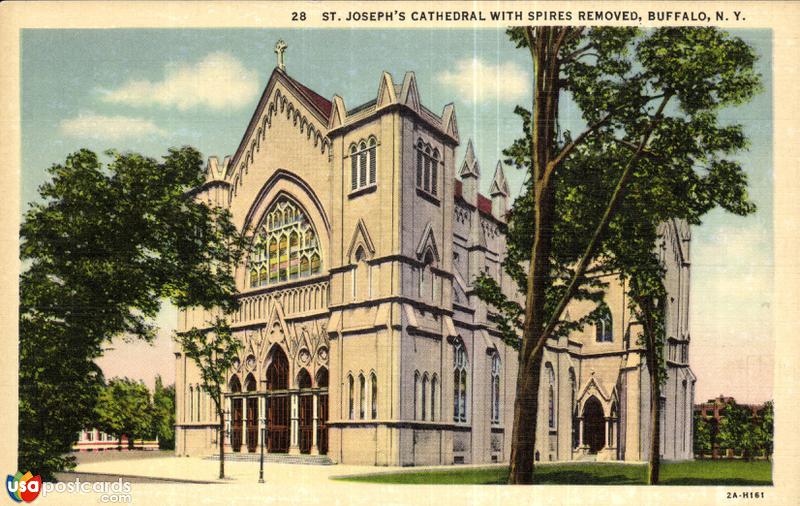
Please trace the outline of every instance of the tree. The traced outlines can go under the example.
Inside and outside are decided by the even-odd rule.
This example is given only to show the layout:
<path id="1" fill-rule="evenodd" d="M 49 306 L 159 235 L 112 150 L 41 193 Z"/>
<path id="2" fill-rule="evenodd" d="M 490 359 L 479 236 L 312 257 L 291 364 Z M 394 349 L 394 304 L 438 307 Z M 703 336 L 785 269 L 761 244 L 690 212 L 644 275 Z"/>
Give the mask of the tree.
<path id="1" fill-rule="evenodd" d="M 213 400 L 219 423 L 217 440 L 219 447 L 220 465 L 219 478 L 224 480 L 224 450 L 225 422 L 223 396 L 223 387 L 226 382 L 227 371 L 231 368 L 237 358 L 241 345 L 241 341 L 234 337 L 228 324 L 225 319 L 217 316 L 211 324 L 210 328 L 199 330 L 195 327 L 184 333 L 176 334 L 176 340 L 181 346 L 186 356 L 193 360 L 201 375 L 202 381 L 200 386 Z"/>
<path id="2" fill-rule="evenodd" d="M 712 450 L 711 430 L 710 421 L 705 418 L 701 413 L 695 412 L 693 435 L 694 435 L 693 448 L 694 454 L 698 456 L 702 459 L 706 454 L 710 454 Z"/>
<path id="3" fill-rule="evenodd" d="M 757 444 L 759 448 L 763 450 L 765 458 L 769 460 L 772 454 L 774 445 L 774 403 L 771 401 L 767 401 L 759 414 L 756 430 Z"/>
<path id="4" fill-rule="evenodd" d="M 511 343 L 517 340 L 512 331 L 521 331 L 510 472 L 510 483 L 532 483 L 542 353 L 547 340 L 597 319 L 597 310 L 576 321 L 563 320 L 564 309 L 574 300 L 598 300 L 603 285 L 591 273 L 606 271 L 605 260 L 614 257 L 609 237 L 637 179 L 645 196 L 675 196 L 669 202 L 692 201 L 678 210 L 661 205 L 658 212 L 698 225 L 701 215 L 718 204 L 745 213 L 753 210 L 746 198 L 746 177 L 740 165 L 724 156 L 747 146 L 740 125 L 720 126 L 716 116 L 719 108 L 748 101 L 759 88 L 759 78 L 752 69 L 756 57 L 747 43 L 714 28 L 664 28 L 643 32 L 634 28 L 528 27 L 509 30 L 512 40 L 530 52 L 533 70 L 532 110 L 517 109 L 527 134 L 505 151 L 509 161 L 528 174 L 523 195 L 514 203 L 508 228 L 509 251 L 503 265 L 526 296 L 523 305 L 508 300 L 490 279 L 478 280 L 479 295 L 499 309 L 495 318 Z M 657 300 L 657 287 L 650 282 L 654 265 L 648 260 L 637 306 L 642 317 L 651 319 L 648 360 L 659 355 L 659 306 L 647 307 Z M 559 104 L 568 98 L 579 108 L 586 127 L 577 135 L 561 129 Z M 651 451 L 651 465 L 650 482 L 657 481 L 658 451 Z M 643 235 L 651 235 L 654 213 L 644 220 Z M 622 256 L 641 256 L 642 249 L 630 250 Z M 659 366 L 648 368 L 658 381 Z"/>
<path id="5" fill-rule="evenodd" d="M 236 308 L 234 280 L 228 269 L 217 269 L 217 265 L 237 262 L 244 244 L 227 212 L 194 200 L 191 191 L 205 181 L 201 155 L 192 148 L 171 149 L 161 162 L 133 153 L 106 152 L 110 161 L 104 165 L 92 151 L 80 150 L 49 169 L 51 179 L 39 188 L 40 202 L 32 203 L 21 225 L 21 258 L 26 268 L 20 278 L 19 469 L 29 469 L 51 480 L 54 472 L 74 466 L 74 459 L 68 455 L 79 431 L 91 421 L 103 378 L 93 361 L 102 354 L 102 344 L 116 338 L 153 340 L 156 329 L 152 322 L 164 298 L 180 306 Z"/>
<path id="6" fill-rule="evenodd" d="M 135 438 L 147 438 L 152 434 L 153 416 L 153 406 L 149 390 L 142 381 L 137 381 L 127 378 L 112 378 L 101 391 L 95 408 L 96 420 L 96 427 L 105 433 L 115 435 L 121 446 L 122 436 L 128 436 L 128 449 L 133 449 Z"/>
<path id="7" fill-rule="evenodd" d="M 739 451 L 746 460 L 750 460 L 759 443 L 755 423 L 754 423 L 752 411 L 746 406 L 740 406 L 731 400 L 722 410 L 718 438 L 721 448 L 735 452 Z"/>
<path id="8" fill-rule="evenodd" d="M 159 374 L 155 380 L 153 396 L 153 425 L 151 431 L 158 439 L 160 449 L 174 449 L 175 437 L 175 388 L 174 384 L 164 387 L 162 379 Z"/>

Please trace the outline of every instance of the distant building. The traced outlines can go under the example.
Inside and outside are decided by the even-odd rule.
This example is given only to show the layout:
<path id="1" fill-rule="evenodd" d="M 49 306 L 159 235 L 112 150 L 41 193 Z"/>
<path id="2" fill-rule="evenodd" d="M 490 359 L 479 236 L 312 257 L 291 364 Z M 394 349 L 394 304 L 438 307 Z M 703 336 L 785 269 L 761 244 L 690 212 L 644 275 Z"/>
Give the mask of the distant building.
<path id="1" fill-rule="evenodd" d="M 113 435 L 94 429 L 85 429 L 80 432 L 78 436 L 78 440 L 72 447 L 72 451 L 97 451 L 114 450 L 118 449 L 123 450 L 128 450 L 128 437 L 123 435 L 121 439 Z M 151 440 L 134 440 L 133 449 L 138 450 L 159 450 L 159 444 L 158 438 Z"/>
<path id="2" fill-rule="evenodd" d="M 764 403 L 760 404 L 741 404 L 736 402 L 734 397 L 727 397 L 721 394 L 716 398 L 710 399 L 704 403 L 694 405 L 695 418 L 702 417 L 710 422 L 711 445 L 712 451 L 712 458 L 720 458 L 720 446 L 717 440 L 719 429 L 719 425 L 723 417 L 722 413 L 727 405 L 733 403 L 740 407 L 744 407 L 751 410 L 753 419 L 760 417 L 765 405 Z M 733 450 L 728 449 L 726 457 L 733 458 Z"/>

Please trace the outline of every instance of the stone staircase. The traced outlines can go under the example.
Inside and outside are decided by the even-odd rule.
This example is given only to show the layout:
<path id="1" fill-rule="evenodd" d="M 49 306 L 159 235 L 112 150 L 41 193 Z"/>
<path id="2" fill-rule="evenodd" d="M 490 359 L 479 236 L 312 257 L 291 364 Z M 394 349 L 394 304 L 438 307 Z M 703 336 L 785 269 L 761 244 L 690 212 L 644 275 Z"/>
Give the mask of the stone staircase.
<path id="1" fill-rule="evenodd" d="M 577 457 L 572 461 L 576 462 L 596 462 L 597 460 L 597 454 L 588 454 L 588 453 Z"/>
<path id="2" fill-rule="evenodd" d="M 336 465 L 325 455 L 308 455 L 304 454 L 296 455 L 269 453 L 264 453 L 264 463 L 292 464 L 301 465 Z M 260 462 L 260 453 L 239 453 L 226 453 L 224 458 L 226 462 Z M 211 460 L 218 461 L 220 455 L 216 454 L 208 457 L 204 460 Z"/>

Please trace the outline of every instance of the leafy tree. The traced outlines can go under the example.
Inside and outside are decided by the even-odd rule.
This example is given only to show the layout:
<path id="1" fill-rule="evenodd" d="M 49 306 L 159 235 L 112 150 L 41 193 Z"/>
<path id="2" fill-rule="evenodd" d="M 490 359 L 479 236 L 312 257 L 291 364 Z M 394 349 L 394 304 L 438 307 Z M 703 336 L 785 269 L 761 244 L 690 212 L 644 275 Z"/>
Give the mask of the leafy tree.
<path id="1" fill-rule="evenodd" d="M 752 410 L 745 406 L 740 406 L 731 400 L 723 409 L 721 413 L 721 420 L 719 426 L 718 440 L 722 449 L 740 452 L 745 459 L 749 460 L 752 458 L 754 451 L 758 446 L 759 440 L 753 418 Z"/>
<path id="2" fill-rule="evenodd" d="M 758 443 L 758 447 L 763 450 L 765 458 L 770 459 L 773 452 L 774 442 L 774 403 L 771 401 L 767 401 L 761 411 L 758 420 L 756 427 L 756 435 Z"/>
<path id="3" fill-rule="evenodd" d="M 153 340 L 156 330 L 152 322 L 165 298 L 182 308 L 188 306 L 235 308 L 235 284 L 229 270 L 217 266 L 237 262 L 241 254 L 243 243 L 227 212 L 194 200 L 191 191 L 205 180 L 201 155 L 192 148 L 171 149 L 161 162 L 135 153 L 107 152 L 110 161 L 104 165 L 92 151 L 80 150 L 49 169 L 51 179 L 39 188 L 40 202 L 32 203 L 21 224 L 21 258 L 26 268 L 20 277 L 19 466 L 52 480 L 54 472 L 74 466 L 74 459 L 67 455 L 80 430 L 91 420 L 103 378 L 93 361 L 102 354 L 102 344 L 114 338 Z"/>
<path id="4" fill-rule="evenodd" d="M 712 452 L 711 428 L 710 423 L 701 413 L 695 413 L 694 420 L 694 427 L 693 434 L 694 438 L 693 445 L 693 450 L 695 455 L 699 455 L 701 459 L 707 454 Z"/>
<path id="5" fill-rule="evenodd" d="M 224 318 L 217 316 L 211 324 L 210 328 L 199 330 L 195 327 L 184 333 L 177 334 L 176 339 L 183 349 L 186 356 L 193 360 L 201 374 L 202 382 L 200 386 L 213 400 L 219 422 L 218 433 L 218 440 L 220 460 L 219 478 L 224 480 L 224 448 L 225 422 L 223 396 L 223 387 L 226 382 L 226 375 L 237 357 L 241 346 L 241 341 L 233 336 L 230 327 Z"/>
<path id="6" fill-rule="evenodd" d="M 524 194 L 514 202 L 508 229 L 508 253 L 503 265 L 525 296 L 524 305 L 508 300 L 493 281 L 484 277 L 477 282 L 479 295 L 498 309 L 495 319 L 509 342 L 517 341 L 516 332 L 521 331 L 510 475 L 510 483 L 532 483 L 541 363 L 544 346 L 548 339 L 575 330 L 597 318 L 597 310 L 573 322 L 563 319 L 564 311 L 573 300 L 601 300 L 603 285 L 593 273 L 618 272 L 638 285 L 632 309 L 644 325 L 643 340 L 655 394 L 662 380 L 660 355 L 663 344 L 663 288 L 657 281 L 660 265 L 644 251 L 652 251 L 658 223 L 673 217 L 697 225 L 705 212 L 718 205 L 743 215 L 754 208 L 746 199 L 746 177 L 739 164 L 725 157 L 747 146 L 741 125 L 720 125 L 717 116 L 719 109 L 749 100 L 759 88 L 759 76 L 753 71 L 754 51 L 741 40 L 715 28 L 663 28 L 643 32 L 635 28 L 537 27 L 510 29 L 511 38 L 530 53 L 534 75 L 532 109 L 517 108 L 527 134 L 504 152 L 513 164 L 527 174 Z M 577 105 L 586 126 L 578 135 L 560 128 L 559 104 L 567 98 Z M 657 427 L 655 423 L 649 471 L 649 482 L 658 480 Z M 649 212 L 634 231 L 626 230 L 641 210 Z M 658 401 L 650 410 L 658 421 Z M 650 212 L 647 202 L 656 202 L 659 206 Z"/>
<path id="7" fill-rule="evenodd" d="M 158 437 L 160 449 L 174 449 L 175 437 L 175 388 L 174 384 L 164 387 L 162 379 L 159 374 L 155 380 L 155 385 L 153 395 L 153 420 L 152 433 Z"/>
<path id="8" fill-rule="evenodd" d="M 101 391 L 95 408 L 96 420 L 96 427 L 102 431 L 116 436 L 121 445 L 122 436 L 128 436 L 128 450 L 133 448 L 134 439 L 147 437 L 152 434 L 153 416 L 153 406 L 149 390 L 142 381 L 137 381 L 127 378 L 112 378 Z"/>

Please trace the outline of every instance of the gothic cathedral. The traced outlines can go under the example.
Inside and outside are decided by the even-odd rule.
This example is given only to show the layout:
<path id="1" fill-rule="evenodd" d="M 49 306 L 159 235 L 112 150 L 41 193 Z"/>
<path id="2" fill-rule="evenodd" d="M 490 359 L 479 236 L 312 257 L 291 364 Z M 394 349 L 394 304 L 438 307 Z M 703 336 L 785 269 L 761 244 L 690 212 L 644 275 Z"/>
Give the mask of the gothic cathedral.
<path id="1" fill-rule="evenodd" d="M 327 100 L 286 74 L 282 59 L 285 46 L 277 46 L 279 59 L 233 157 L 208 161 L 206 182 L 196 191 L 197 198 L 229 209 L 237 226 L 246 231 L 251 242 L 250 254 L 235 271 L 242 306 L 230 324 L 244 346 L 225 387 L 225 435 L 218 435 L 213 403 L 199 387 L 201 376 L 181 350 L 176 352 L 176 450 L 179 455 L 212 455 L 224 443 L 227 452 L 244 454 L 260 451 L 261 440 L 269 453 L 324 455 L 333 462 L 385 466 L 504 462 L 509 460 L 517 370 L 516 350 L 504 343 L 488 316 L 488 307 L 473 294 L 471 282 L 482 271 L 496 278 L 510 295 L 514 286 L 501 267 L 506 242 L 501 231 L 509 205 L 509 191 L 501 163 L 496 164 L 489 198 L 478 192 L 482 168 L 469 141 L 463 161 L 454 159 L 460 140 L 453 104 L 436 113 L 423 106 L 412 71 L 399 84 L 386 72 L 378 80 L 376 99 L 349 109 L 339 95 Z M 547 344 L 542 372 L 536 458 L 543 461 L 590 459 L 640 461 L 648 458 L 649 405 L 648 374 L 637 338 L 640 328 L 627 311 L 625 284 L 609 274 L 608 312 L 600 323 Z M 667 381 L 662 393 L 662 454 L 667 460 L 692 458 L 692 410 L 695 379 L 688 365 L 689 227 L 678 221 L 663 224 L 660 245 L 670 296 L 668 304 Z M 180 312 L 177 331 L 207 327 L 210 315 L 200 310 Z M 574 315 L 589 309 L 575 305 L 568 310 Z"/>

